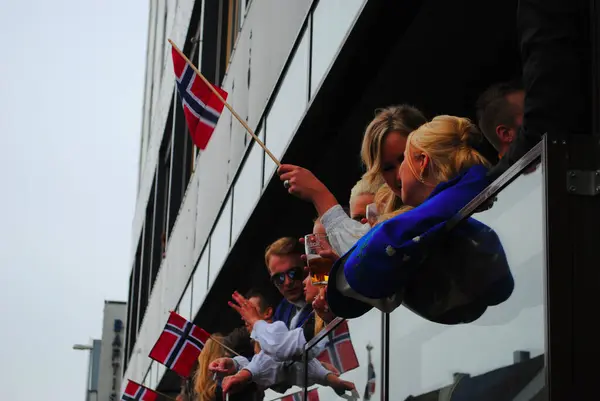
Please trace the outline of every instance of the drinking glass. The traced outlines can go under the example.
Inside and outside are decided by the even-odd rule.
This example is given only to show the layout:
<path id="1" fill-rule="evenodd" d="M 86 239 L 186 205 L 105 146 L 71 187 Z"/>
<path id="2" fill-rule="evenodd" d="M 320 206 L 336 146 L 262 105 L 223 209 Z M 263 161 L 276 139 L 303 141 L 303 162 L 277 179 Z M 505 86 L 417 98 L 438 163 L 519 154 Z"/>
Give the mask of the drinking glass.
<path id="1" fill-rule="evenodd" d="M 327 234 L 317 234 L 313 233 L 305 236 L 305 251 L 312 284 L 316 286 L 323 286 L 327 285 L 330 270 L 333 264 L 332 260 L 319 256 L 319 252 L 330 249 L 332 248 L 329 244 Z"/>
<path id="2" fill-rule="evenodd" d="M 379 217 L 379 215 L 376 204 L 372 203 L 367 205 L 366 210 L 366 217 L 368 222 L 372 227 L 376 224 Z"/>

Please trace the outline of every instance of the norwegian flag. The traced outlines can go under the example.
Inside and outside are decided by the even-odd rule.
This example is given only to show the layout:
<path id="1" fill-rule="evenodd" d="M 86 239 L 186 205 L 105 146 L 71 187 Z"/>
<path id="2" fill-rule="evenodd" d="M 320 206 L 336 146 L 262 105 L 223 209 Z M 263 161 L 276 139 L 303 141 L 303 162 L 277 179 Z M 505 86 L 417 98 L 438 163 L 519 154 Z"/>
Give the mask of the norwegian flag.
<path id="1" fill-rule="evenodd" d="M 122 396 L 120 401 L 155 401 L 158 397 L 158 393 L 155 392 L 135 382 L 128 380 L 128 383 Z"/>
<path id="2" fill-rule="evenodd" d="M 333 365 L 341 374 L 356 368 L 359 366 L 358 360 L 353 346 L 351 341 L 348 324 L 346 321 L 342 321 L 329 335 L 329 341 L 326 347 L 317 358 L 320 361 Z"/>
<path id="3" fill-rule="evenodd" d="M 184 378 L 188 378 L 192 372 L 195 362 L 203 348 L 206 341 L 210 338 L 210 334 L 190 322 L 175 312 L 171 312 L 170 316 L 164 329 L 150 353 L 150 358 L 164 365 Z"/>
<path id="4" fill-rule="evenodd" d="M 372 364 L 371 351 L 372 347 L 369 346 L 367 347 L 369 359 L 368 370 L 368 380 L 365 389 L 363 400 L 370 400 L 375 391 L 376 379 L 373 362 Z"/>
<path id="5" fill-rule="evenodd" d="M 303 392 L 301 391 L 284 397 L 279 400 L 283 401 L 304 401 Z M 312 390 L 310 390 L 307 394 L 307 400 L 310 401 L 319 401 L 318 389 L 316 388 Z"/>
<path id="6" fill-rule="evenodd" d="M 172 56 L 178 92 L 183 105 L 186 120 L 193 143 L 199 148 L 203 150 L 205 149 L 212 135 L 223 109 L 224 105 L 201 78 L 197 75 L 193 69 L 179 53 L 172 47 Z M 228 93 L 217 86 L 212 85 L 225 101 L 227 99 Z"/>

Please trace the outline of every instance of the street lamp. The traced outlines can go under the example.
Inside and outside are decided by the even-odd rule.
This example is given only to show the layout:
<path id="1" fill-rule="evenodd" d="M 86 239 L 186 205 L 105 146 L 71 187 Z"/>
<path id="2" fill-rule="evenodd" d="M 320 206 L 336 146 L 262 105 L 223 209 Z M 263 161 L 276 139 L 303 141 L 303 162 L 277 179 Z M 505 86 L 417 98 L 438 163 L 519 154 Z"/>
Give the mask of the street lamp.
<path id="1" fill-rule="evenodd" d="M 90 394 L 92 391 L 91 386 L 92 380 L 92 376 L 91 378 L 92 372 L 93 355 L 94 345 L 89 345 L 75 344 L 72 346 L 73 350 L 85 351 L 89 351 L 88 362 L 87 382 L 86 385 L 86 395 L 85 400 L 90 401 Z"/>
<path id="2" fill-rule="evenodd" d="M 75 344 L 74 346 L 73 344 L 73 349 L 76 350 L 87 350 L 89 351 L 93 350 L 93 346 L 89 345 Z"/>

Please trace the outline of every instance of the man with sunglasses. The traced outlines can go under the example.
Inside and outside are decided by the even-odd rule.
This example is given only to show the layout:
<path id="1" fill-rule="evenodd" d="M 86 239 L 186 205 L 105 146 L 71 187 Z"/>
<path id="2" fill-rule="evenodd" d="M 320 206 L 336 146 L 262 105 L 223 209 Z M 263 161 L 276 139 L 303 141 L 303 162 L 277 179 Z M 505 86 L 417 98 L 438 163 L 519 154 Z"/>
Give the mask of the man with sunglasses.
<path id="1" fill-rule="evenodd" d="M 301 257 L 304 252 L 304 247 L 297 239 L 290 237 L 285 237 L 277 240 L 267 247 L 265 254 L 265 262 L 270 274 L 271 281 L 283 296 L 284 298 L 278 306 L 275 312 L 274 321 L 283 321 L 290 330 L 303 326 L 312 315 L 312 305 L 306 303 L 304 299 L 303 285 L 303 281 L 305 277 L 304 263 Z"/>

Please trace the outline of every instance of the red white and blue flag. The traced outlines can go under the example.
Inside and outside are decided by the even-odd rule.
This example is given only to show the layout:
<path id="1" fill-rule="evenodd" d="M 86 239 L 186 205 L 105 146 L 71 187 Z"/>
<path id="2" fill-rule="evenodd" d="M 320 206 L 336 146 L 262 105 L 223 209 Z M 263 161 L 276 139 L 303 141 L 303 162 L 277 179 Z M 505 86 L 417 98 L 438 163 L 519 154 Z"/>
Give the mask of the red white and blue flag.
<path id="1" fill-rule="evenodd" d="M 122 396 L 120 401 L 155 401 L 158 397 L 158 393 L 155 392 L 135 382 L 128 380 L 128 383 Z"/>
<path id="2" fill-rule="evenodd" d="M 341 374 L 356 368 L 359 366 L 358 360 L 351 340 L 347 321 L 342 321 L 332 332 L 328 334 L 329 340 L 325 348 L 317 358 L 320 361 L 333 365 L 339 372 Z"/>
<path id="3" fill-rule="evenodd" d="M 176 50 L 172 47 L 172 56 L 178 92 L 183 106 L 187 124 L 193 143 L 199 148 L 203 150 L 205 149 L 212 135 L 223 109 L 224 105 L 218 98 L 204 81 L 196 74 L 194 70 Z M 217 86 L 212 85 L 225 101 L 227 99 L 228 93 Z"/>
<path id="4" fill-rule="evenodd" d="M 369 363 L 368 364 L 368 378 L 363 398 L 364 401 L 370 400 L 375 391 L 376 379 L 374 368 L 372 361 L 371 352 L 372 347 L 367 345 Z"/>
<path id="5" fill-rule="evenodd" d="M 303 392 L 301 391 L 284 397 L 279 400 L 283 401 L 304 401 Z M 307 394 L 307 400 L 310 401 L 319 401 L 318 389 L 316 388 L 312 390 L 310 390 Z"/>
<path id="6" fill-rule="evenodd" d="M 207 340 L 210 338 L 210 334 L 190 322 L 175 312 L 171 312 L 170 316 L 164 329 L 150 353 L 150 358 L 164 365 L 178 374 L 182 377 L 187 378 L 191 375 L 194 365 Z"/>

